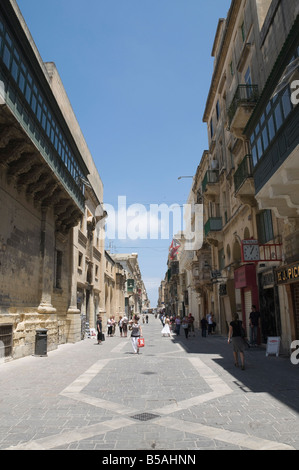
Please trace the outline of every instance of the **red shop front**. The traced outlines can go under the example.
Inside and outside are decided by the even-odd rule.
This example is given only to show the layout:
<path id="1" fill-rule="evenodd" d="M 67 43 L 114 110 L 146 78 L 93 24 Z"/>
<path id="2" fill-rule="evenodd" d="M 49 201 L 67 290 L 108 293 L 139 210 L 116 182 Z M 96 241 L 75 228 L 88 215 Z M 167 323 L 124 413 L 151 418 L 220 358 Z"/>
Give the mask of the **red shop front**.
<path id="1" fill-rule="evenodd" d="M 249 335 L 249 316 L 252 309 L 252 305 L 256 306 L 257 310 L 259 310 L 259 295 L 257 281 L 256 268 L 256 264 L 247 264 L 249 265 L 244 265 L 236 270 L 234 274 L 235 284 L 235 289 L 240 289 L 241 293 L 242 311 L 242 319 L 244 328 L 246 329 L 247 335 Z"/>

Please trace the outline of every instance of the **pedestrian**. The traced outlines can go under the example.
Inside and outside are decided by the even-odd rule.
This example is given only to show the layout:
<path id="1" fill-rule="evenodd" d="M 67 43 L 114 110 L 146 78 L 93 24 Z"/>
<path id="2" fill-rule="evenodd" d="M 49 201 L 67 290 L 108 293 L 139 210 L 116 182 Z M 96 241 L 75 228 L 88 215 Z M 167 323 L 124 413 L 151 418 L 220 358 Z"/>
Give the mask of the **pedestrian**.
<path id="1" fill-rule="evenodd" d="M 170 321 L 168 315 L 165 320 L 165 323 L 163 328 L 161 332 L 162 336 L 166 336 L 170 337 Z"/>
<path id="2" fill-rule="evenodd" d="M 115 336 L 115 332 L 116 326 L 115 316 L 112 316 L 112 336 Z"/>
<path id="3" fill-rule="evenodd" d="M 132 328 L 131 336 L 131 340 L 134 354 L 139 354 L 138 340 L 141 336 L 142 338 L 142 330 L 141 325 L 139 322 L 139 317 L 136 315 L 134 315 L 133 320 L 130 321 L 130 324 Z"/>
<path id="4" fill-rule="evenodd" d="M 182 327 L 184 331 L 186 339 L 188 339 L 189 327 L 189 321 L 187 316 L 184 316 L 182 322 Z"/>
<path id="5" fill-rule="evenodd" d="M 255 305 L 252 305 L 252 310 L 249 316 L 250 336 L 250 345 L 255 346 L 259 345 L 258 344 L 258 329 L 260 325 L 260 312 L 258 311 L 257 310 Z"/>
<path id="6" fill-rule="evenodd" d="M 237 367 L 239 366 L 238 357 L 238 353 L 240 354 L 241 364 L 241 369 L 244 370 L 245 368 L 245 360 L 244 351 L 245 347 L 244 336 L 244 331 L 242 325 L 242 321 L 240 321 L 237 312 L 233 316 L 233 320 L 230 324 L 228 338 L 228 343 L 232 342 L 235 365 Z"/>
<path id="7" fill-rule="evenodd" d="M 102 320 L 100 315 L 98 315 L 97 318 L 97 324 L 96 322 L 97 330 L 97 336 L 98 344 L 102 344 Z"/>
<path id="8" fill-rule="evenodd" d="M 193 313 L 189 313 L 188 320 L 189 321 L 188 328 L 189 334 L 191 337 L 191 331 L 193 334 L 194 337 L 195 335 L 194 324 L 194 320 L 195 320 L 193 315 L 191 314 Z"/>
<path id="9" fill-rule="evenodd" d="M 171 315 L 170 318 L 170 328 L 173 333 L 175 330 L 175 317 Z"/>
<path id="10" fill-rule="evenodd" d="M 208 322 L 205 316 L 203 316 L 203 319 L 202 317 L 201 321 L 202 337 L 206 337 L 207 336 Z"/>
<path id="11" fill-rule="evenodd" d="M 175 331 L 177 335 L 180 335 L 181 320 L 179 316 L 178 315 L 175 319 Z"/>
<path id="12" fill-rule="evenodd" d="M 111 337 L 113 334 L 113 317 L 111 316 L 107 321 L 108 332 L 107 333 L 108 337 Z"/>
<path id="13" fill-rule="evenodd" d="M 213 326 L 213 313 L 211 312 L 207 315 L 208 327 L 208 333 L 209 335 L 212 334 Z"/>
<path id="14" fill-rule="evenodd" d="M 126 313 L 122 319 L 122 328 L 124 336 L 125 337 L 127 337 L 127 331 L 128 323 L 128 319 L 126 315 Z"/>
<path id="15" fill-rule="evenodd" d="M 146 314 L 146 322 L 148 325 L 149 318 L 148 314 Z"/>
<path id="16" fill-rule="evenodd" d="M 122 315 L 121 317 L 120 315 L 118 324 L 120 333 L 120 337 L 122 337 L 123 330 L 123 326 L 122 321 L 123 323 Z"/>

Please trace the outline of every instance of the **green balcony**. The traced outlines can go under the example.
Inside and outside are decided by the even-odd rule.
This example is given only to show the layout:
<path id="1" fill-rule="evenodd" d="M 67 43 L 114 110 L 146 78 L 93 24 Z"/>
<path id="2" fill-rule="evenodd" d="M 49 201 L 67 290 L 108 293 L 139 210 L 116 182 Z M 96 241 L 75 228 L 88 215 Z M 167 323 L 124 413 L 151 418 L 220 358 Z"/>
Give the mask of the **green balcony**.
<path id="1" fill-rule="evenodd" d="M 206 238 L 211 232 L 221 232 L 223 227 L 222 220 L 222 218 L 220 217 L 210 217 L 206 223 L 204 227 L 205 234 Z"/>

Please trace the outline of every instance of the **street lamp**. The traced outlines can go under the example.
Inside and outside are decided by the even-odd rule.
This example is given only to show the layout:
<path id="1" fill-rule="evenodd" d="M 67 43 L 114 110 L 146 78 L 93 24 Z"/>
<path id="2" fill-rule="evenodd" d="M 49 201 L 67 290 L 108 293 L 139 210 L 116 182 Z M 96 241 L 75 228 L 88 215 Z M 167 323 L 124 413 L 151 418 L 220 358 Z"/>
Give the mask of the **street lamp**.
<path id="1" fill-rule="evenodd" d="M 194 176 L 181 176 L 177 178 L 179 179 L 177 180 L 180 180 L 184 178 L 192 178 L 193 180 Z"/>

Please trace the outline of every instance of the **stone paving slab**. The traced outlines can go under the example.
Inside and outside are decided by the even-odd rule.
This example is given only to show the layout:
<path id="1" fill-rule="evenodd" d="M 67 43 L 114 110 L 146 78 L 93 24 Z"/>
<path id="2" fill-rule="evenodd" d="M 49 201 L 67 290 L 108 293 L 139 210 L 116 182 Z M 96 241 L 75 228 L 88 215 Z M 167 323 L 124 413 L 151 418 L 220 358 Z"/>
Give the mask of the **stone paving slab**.
<path id="1" fill-rule="evenodd" d="M 29 357 L 0 365 L 0 449 L 89 450 L 178 450 L 299 449 L 299 370 L 288 358 L 267 356 L 262 348 L 251 349 L 246 352 L 246 371 L 234 367 L 232 351 L 225 338 L 218 336 L 203 338 L 196 331 L 196 336 L 186 339 L 182 336 L 161 337 L 161 323 L 150 316 L 150 323 L 143 327 L 146 345 L 139 355 L 133 355 L 129 338 L 109 337 L 103 345 L 97 345 L 95 339 L 89 339 L 74 345 L 65 345 L 52 352 L 45 358 Z M 139 416 L 150 417 L 147 421 L 141 421 Z"/>

